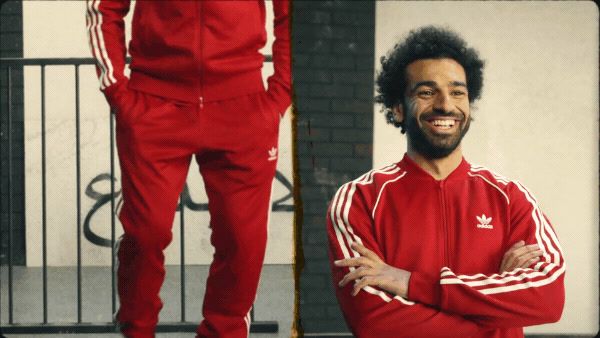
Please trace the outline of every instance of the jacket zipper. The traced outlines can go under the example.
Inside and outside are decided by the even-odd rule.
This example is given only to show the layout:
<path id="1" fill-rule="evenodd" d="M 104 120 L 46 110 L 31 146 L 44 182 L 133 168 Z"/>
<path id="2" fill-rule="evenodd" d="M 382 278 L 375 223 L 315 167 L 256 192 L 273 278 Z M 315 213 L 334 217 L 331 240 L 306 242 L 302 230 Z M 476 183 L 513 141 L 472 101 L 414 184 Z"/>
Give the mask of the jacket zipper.
<path id="1" fill-rule="evenodd" d="M 443 240 L 444 238 L 444 266 L 449 268 L 449 239 L 447 219 L 447 214 L 445 196 L 445 180 L 442 180 L 439 185 L 440 193 L 440 197 L 442 212 Z"/>
<path id="2" fill-rule="evenodd" d="M 199 105 L 199 109 L 201 110 L 203 109 L 204 97 L 203 99 L 204 90 L 203 67 L 204 33 L 204 8 L 202 4 L 202 1 L 198 1 L 200 20 L 200 35 L 199 39 L 200 45 L 200 51 L 199 70 L 200 88 Z"/>

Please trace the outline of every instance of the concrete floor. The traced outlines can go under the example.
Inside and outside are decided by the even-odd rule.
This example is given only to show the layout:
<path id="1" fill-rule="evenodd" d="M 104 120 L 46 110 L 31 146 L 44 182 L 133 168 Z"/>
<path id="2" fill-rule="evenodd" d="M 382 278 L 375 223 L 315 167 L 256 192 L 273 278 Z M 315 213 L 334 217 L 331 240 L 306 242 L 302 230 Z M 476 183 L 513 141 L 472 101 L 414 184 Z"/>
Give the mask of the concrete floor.
<path id="1" fill-rule="evenodd" d="M 276 321 L 279 325 L 279 332 L 275 334 L 251 334 L 251 338 L 290 338 L 293 310 L 294 290 L 292 265 L 266 265 L 263 270 L 254 312 L 256 321 Z M 110 322 L 112 317 L 111 300 L 111 275 L 109 267 L 84 267 L 82 275 L 82 321 L 89 323 L 103 323 Z M 41 268 L 13 267 L 13 317 L 15 323 L 21 324 L 42 322 L 42 275 Z M 77 321 L 76 267 L 50 267 L 48 271 L 48 322 L 59 324 Z M 186 266 L 186 318 L 188 322 L 199 323 L 201 319 L 201 307 L 208 270 L 208 266 Z M 177 322 L 181 319 L 180 270 L 179 266 L 168 266 L 166 279 L 160 294 L 164 305 L 160 315 L 160 322 Z M 8 274 L 6 266 L 1 268 L 0 304 L 0 326 L 8 327 Z M 31 337 L 35 336 L 52 337 L 121 337 L 117 334 L 3 334 L 7 337 Z M 158 333 L 157 337 L 171 338 L 194 337 L 193 333 Z"/>

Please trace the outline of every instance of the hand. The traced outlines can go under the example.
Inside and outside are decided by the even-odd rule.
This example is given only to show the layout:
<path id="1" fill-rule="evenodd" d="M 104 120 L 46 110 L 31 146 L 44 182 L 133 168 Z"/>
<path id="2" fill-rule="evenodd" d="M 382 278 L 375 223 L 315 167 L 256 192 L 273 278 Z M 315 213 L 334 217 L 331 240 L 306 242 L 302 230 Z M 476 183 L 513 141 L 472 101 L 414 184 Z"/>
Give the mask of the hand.
<path id="1" fill-rule="evenodd" d="M 538 261 L 543 254 L 538 245 L 536 244 L 529 245 L 525 245 L 525 242 L 521 240 L 512 246 L 505 254 L 502 261 L 501 265 L 500 272 L 511 271 L 517 268 L 525 268 Z"/>
<path id="2" fill-rule="evenodd" d="M 333 263 L 338 267 L 355 267 L 355 269 L 344 276 L 344 278 L 339 282 L 339 286 L 343 287 L 351 281 L 355 281 L 354 288 L 352 294 L 354 297 L 363 288 L 370 285 L 375 286 L 398 296 L 406 298 L 408 291 L 408 286 L 411 273 L 408 271 L 396 268 L 388 265 L 372 251 L 357 243 L 353 243 L 351 247 L 361 255 L 360 257 L 350 258 L 339 260 Z"/>
<path id="3" fill-rule="evenodd" d="M 123 114 L 123 112 L 127 112 L 132 109 L 133 106 L 137 100 L 136 92 L 128 88 L 128 84 L 129 80 L 126 78 L 111 86 L 107 88 L 104 92 L 112 112 L 118 115 Z"/>

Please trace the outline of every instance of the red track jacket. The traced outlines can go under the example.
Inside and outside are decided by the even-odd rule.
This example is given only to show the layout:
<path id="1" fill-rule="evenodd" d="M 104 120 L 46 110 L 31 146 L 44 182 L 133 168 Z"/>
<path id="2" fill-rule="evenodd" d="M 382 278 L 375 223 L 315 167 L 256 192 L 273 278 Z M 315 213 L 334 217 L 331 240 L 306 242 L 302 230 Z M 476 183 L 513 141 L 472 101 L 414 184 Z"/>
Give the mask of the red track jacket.
<path id="1" fill-rule="evenodd" d="M 231 98 L 264 90 L 261 73 L 264 57 L 259 51 L 266 43 L 265 20 L 266 16 L 264 0 L 248 1 L 137 1 L 132 22 L 132 38 L 128 48 L 132 58 L 129 88 L 164 97 L 190 102 L 204 102 Z M 93 56 L 97 59 L 101 87 L 110 103 L 115 92 L 128 82 L 124 74 L 126 51 L 124 23 L 123 18 L 129 11 L 130 0 L 87 0 L 87 26 Z M 290 103 L 291 82 L 290 69 L 289 0 L 273 0 L 275 39 L 272 50 L 275 73 L 268 80 L 268 90 L 277 111 L 283 113 Z"/>
<path id="2" fill-rule="evenodd" d="M 365 287 L 355 298 L 351 294 L 353 284 L 340 289 L 337 284 L 349 270 L 332 266 L 337 297 L 349 326 L 357 337 L 523 337 L 523 326 L 557 321 L 561 315 L 564 303 L 564 262 L 556 235 L 532 194 L 521 184 L 497 175 L 482 167 L 471 165 L 464 160 L 445 180 L 437 181 L 405 155 L 401 162 L 366 174 L 342 186 L 333 199 L 328 212 L 328 231 L 330 246 L 330 259 L 335 260 L 358 256 L 349 246 L 355 241 L 373 250 L 388 264 L 411 272 L 407 300 L 372 287 Z M 540 261 L 528 268 L 498 274 L 504 253 L 519 240 L 539 245 L 544 254 Z"/>

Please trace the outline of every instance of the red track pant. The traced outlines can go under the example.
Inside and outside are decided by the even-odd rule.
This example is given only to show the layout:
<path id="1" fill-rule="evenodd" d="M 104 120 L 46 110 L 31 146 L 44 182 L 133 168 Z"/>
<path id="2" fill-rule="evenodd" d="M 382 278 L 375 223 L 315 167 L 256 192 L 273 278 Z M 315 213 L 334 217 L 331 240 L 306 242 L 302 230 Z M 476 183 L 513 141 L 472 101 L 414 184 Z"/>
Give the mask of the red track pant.
<path id="1" fill-rule="evenodd" d="M 165 276 L 163 251 L 172 240 L 172 227 L 179 195 L 184 185 L 193 155 L 200 167 L 209 200 L 211 239 L 215 252 L 209 273 L 203 307 L 204 319 L 197 330 L 198 337 L 247 337 L 249 329 L 249 312 L 255 298 L 266 246 L 266 233 L 272 184 L 276 166 L 279 117 L 272 107 L 266 94 L 261 92 L 228 100 L 199 104 L 185 104 L 139 92 L 129 90 L 119 98 L 120 109 L 117 113 L 117 143 L 122 173 L 122 188 L 124 204 L 119 216 L 124 228 L 124 235 L 119 248 L 118 290 L 121 304 L 117 318 L 126 337 L 153 337 L 162 303 L 158 295 Z"/>

